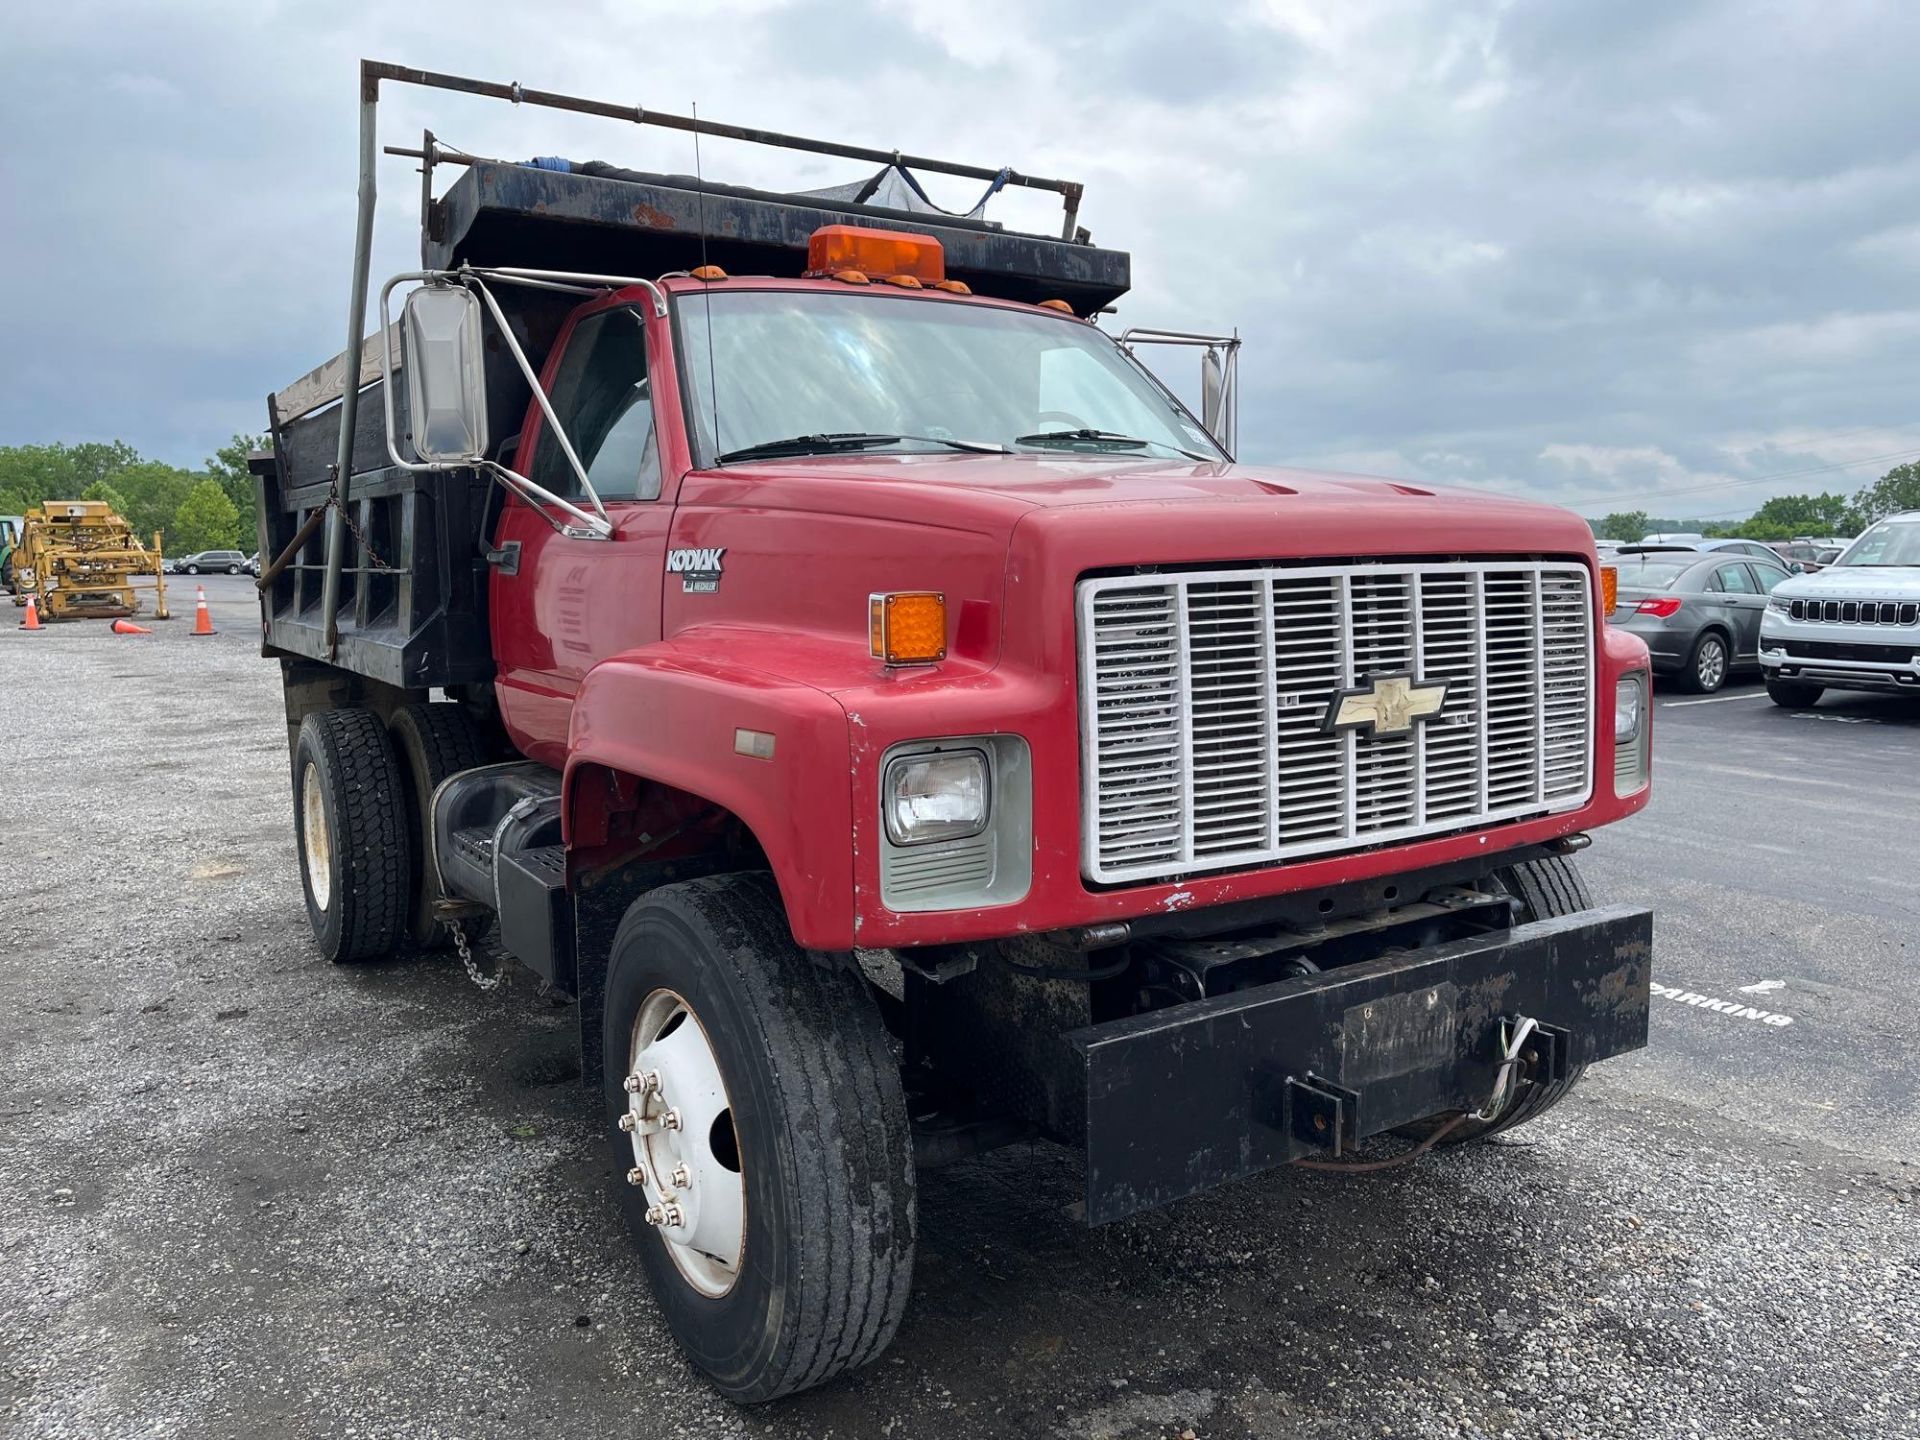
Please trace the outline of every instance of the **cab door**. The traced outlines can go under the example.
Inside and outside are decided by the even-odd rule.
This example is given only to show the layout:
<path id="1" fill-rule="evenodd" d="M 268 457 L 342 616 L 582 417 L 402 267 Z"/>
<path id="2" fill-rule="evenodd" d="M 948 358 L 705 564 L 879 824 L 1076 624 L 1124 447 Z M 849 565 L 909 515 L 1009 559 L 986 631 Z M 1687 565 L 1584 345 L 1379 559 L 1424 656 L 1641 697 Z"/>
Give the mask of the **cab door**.
<path id="1" fill-rule="evenodd" d="M 495 532 L 495 563 L 489 583 L 497 693 L 507 731 L 527 756 L 558 768 L 564 761 L 572 701 L 587 671 L 602 658 L 660 638 L 662 584 L 671 502 L 664 494 L 651 348 L 664 345 L 664 330 L 653 336 L 639 304 L 618 303 L 581 311 L 563 336 L 541 380 L 554 410 L 614 527 L 610 540 L 578 538 L 560 533 L 547 517 L 556 513 L 509 494 Z M 546 489 L 587 508 L 579 480 L 535 402 L 513 467 Z"/>

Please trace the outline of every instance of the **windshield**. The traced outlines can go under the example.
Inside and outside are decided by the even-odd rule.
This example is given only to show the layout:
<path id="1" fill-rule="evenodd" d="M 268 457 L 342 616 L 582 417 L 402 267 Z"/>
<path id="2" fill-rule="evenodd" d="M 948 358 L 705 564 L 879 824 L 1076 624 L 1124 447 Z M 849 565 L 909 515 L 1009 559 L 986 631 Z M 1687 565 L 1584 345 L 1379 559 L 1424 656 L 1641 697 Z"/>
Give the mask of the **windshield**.
<path id="1" fill-rule="evenodd" d="M 873 292 L 713 291 L 676 305 L 692 418 L 703 463 L 765 455 L 1004 448 L 1014 452 L 1226 459 L 1201 427 L 1097 329 L 1059 316 Z"/>
<path id="2" fill-rule="evenodd" d="M 1920 567 L 1920 519 L 1903 519 L 1894 521 L 1883 521 L 1865 532 L 1833 563 L 1839 567 Z"/>

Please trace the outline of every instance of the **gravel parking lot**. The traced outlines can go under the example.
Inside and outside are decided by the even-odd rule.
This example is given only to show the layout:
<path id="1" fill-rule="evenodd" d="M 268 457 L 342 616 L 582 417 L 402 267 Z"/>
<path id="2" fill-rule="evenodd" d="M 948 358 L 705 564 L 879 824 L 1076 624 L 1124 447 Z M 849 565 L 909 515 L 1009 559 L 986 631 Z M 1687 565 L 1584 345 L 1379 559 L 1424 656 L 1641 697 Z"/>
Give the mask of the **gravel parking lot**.
<path id="1" fill-rule="evenodd" d="M 1280 1172 L 1095 1232 L 1069 1217 L 1079 1178 L 1071 1156 L 1027 1146 L 924 1177 L 915 1300 L 897 1344 L 876 1366 L 828 1389 L 758 1411 L 735 1411 L 702 1388 L 662 1332 L 618 1219 L 574 1062 L 574 1017 L 523 981 L 486 996 L 442 955 L 334 970 L 309 947 L 295 864 L 276 667 L 259 660 L 249 581 L 207 581 L 219 635 L 191 638 L 191 585 L 153 637 L 114 637 L 101 622 L 0 635 L 0 1432 L 10 1436 L 983 1436 L 1920 1436 L 1920 1109 L 1915 1108 L 1920 708 L 1835 697 L 1807 716 L 1778 711 L 1753 687 L 1694 702 L 1663 694 L 1656 712 L 1659 797 L 1644 815 L 1599 837 L 1585 864 L 1598 896 L 1653 904 L 1658 926 L 1652 1048 L 1600 1068 L 1562 1111 L 1499 1142 L 1367 1178 Z"/>

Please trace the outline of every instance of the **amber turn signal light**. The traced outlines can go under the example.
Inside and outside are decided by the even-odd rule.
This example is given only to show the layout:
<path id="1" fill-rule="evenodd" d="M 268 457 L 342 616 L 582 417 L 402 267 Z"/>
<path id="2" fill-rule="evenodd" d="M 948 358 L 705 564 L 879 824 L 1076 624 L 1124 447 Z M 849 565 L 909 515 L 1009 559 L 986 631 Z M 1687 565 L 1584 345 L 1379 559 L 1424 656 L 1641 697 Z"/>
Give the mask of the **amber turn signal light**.
<path id="1" fill-rule="evenodd" d="M 1617 603 L 1619 579 L 1618 566 L 1600 566 L 1600 586 L 1603 615 L 1611 613 Z"/>
<path id="2" fill-rule="evenodd" d="M 944 594 L 936 592 L 892 592 L 871 594 L 869 601 L 870 654 L 890 665 L 931 664 L 946 657 L 946 614 Z"/>

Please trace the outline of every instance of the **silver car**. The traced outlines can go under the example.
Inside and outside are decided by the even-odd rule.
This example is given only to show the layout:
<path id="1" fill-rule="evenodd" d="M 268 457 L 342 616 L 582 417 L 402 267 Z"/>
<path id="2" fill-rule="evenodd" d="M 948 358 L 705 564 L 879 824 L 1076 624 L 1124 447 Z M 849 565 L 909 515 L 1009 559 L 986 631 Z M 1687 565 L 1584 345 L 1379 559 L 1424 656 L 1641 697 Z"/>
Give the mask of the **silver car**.
<path id="1" fill-rule="evenodd" d="M 1608 621 L 1640 637 L 1648 645 L 1655 674 L 1671 676 L 1682 688 L 1703 693 L 1719 690 L 1734 672 L 1758 668 L 1761 620 L 1773 588 L 1792 578 L 1784 564 L 1775 558 L 1720 552 L 1653 550 L 1618 557 L 1618 596 Z"/>
<path id="2" fill-rule="evenodd" d="M 1795 709 L 1813 705 L 1826 688 L 1920 695 L 1920 512 L 1909 512 L 1881 521 L 1862 534 L 1833 563 L 1812 574 L 1798 576 L 1774 591 L 1762 620 L 1760 658 L 1770 696 L 1780 705 Z"/>

